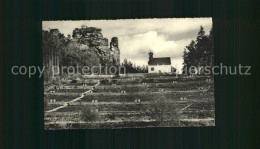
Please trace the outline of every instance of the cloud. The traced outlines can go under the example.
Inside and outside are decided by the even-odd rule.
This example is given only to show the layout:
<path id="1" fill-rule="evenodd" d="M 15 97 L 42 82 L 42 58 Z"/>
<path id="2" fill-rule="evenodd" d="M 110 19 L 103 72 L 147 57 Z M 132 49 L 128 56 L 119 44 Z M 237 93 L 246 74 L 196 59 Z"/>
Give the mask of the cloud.
<path id="1" fill-rule="evenodd" d="M 122 39 L 127 41 L 129 42 L 126 42 L 120 43 L 119 48 L 120 46 L 121 52 L 121 59 L 128 59 L 139 65 L 147 65 L 148 57 L 148 53 L 150 50 L 154 52 L 154 57 L 171 57 L 173 65 L 180 66 L 182 65 L 182 61 L 183 47 L 184 47 L 191 41 L 189 40 L 180 40 L 176 41 L 172 40 L 167 40 L 166 36 L 162 34 L 159 34 L 155 31 L 148 31 L 147 33 L 134 35 L 135 36 L 126 36 Z"/>
<path id="2" fill-rule="evenodd" d="M 180 71 L 183 63 L 182 57 L 185 46 L 189 44 L 191 40 L 195 40 L 201 24 L 204 28 L 207 35 L 212 26 L 212 18 L 179 18 L 177 19 L 138 19 L 116 20 L 93 20 L 71 21 L 43 21 L 43 29 L 47 30 L 50 28 L 58 28 L 64 35 L 71 34 L 74 29 L 84 24 L 90 27 L 97 27 L 102 29 L 102 35 L 110 41 L 112 37 L 118 37 L 119 41 L 119 46 L 121 54 L 121 62 L 126 58 L 134 63 L 138 65 L 147 65 L 148 57 L 148 53 L 151 49 L 154 53 L 154 57 L 171 57 L 172 62 L 172 66 L 177 67 Z"/>

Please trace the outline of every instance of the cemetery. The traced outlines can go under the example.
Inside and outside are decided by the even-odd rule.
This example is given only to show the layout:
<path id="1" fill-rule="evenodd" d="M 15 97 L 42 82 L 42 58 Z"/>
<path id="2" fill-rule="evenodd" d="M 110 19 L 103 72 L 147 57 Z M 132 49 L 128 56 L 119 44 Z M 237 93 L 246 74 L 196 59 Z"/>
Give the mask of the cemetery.
<path id="1" fill-rule="evenodd" d="M 87 78 L 81 77 L 77 82 L 71 83 L 72 80 L 64 81 L 58 85 L 50 85 L 45 92 L 44 105 L 45 103 L 45 129 L 85 129 L 108 128 L 148 127 L 176 127 L 199 126 L 215 126 L 214 79 L 210 76 L 180 76 L 177 78 L 174 76 L 150 76 L 137 74 L 139 75 L 135 77 L 117 77 L 103 78 L 97 77 Z M 82 82 L 90 82 L 91 80 L 92 84 L 86 84 Z"/>

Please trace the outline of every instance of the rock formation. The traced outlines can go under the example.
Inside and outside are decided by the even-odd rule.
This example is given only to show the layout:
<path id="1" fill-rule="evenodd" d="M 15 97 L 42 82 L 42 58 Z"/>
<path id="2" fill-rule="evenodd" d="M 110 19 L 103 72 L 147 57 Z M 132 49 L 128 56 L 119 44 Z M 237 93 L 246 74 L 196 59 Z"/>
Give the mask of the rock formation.
<path id="1" fill-rule="evenodd" d="M 118 38 L 117 37 L 113 37 L 111 40 L 110 44 L 110 48 L 113 62 L 114 65 L 119 65 L 120 63 L 120 50 L 118 46 Z"/>
<path id="2" fill-rule="evenodd" d="M 102 30 L 100 28 L 90 27 L 84 25 L 79 28 L 74 29 L 72 37 L 74 38 L 68 43 L 67 48 L 69 51 L 73 51 L 77 50 L 80 55 L 81 55 L 81 59 L 85 60 L 87 64 L 87 66 L 90 62 L 93 66 L 94 65 L 100 64 L 104 66 L 106 65 L 111 66 L 111 65 L 115 66 L 119 66 L 120 64 L 120 50 L 118 46 L 118 38 L 114 36 L 111 40 L 110 45 L 108 43 L 108 39 L 103 37 L 102 33 L 101 32 Z"/>

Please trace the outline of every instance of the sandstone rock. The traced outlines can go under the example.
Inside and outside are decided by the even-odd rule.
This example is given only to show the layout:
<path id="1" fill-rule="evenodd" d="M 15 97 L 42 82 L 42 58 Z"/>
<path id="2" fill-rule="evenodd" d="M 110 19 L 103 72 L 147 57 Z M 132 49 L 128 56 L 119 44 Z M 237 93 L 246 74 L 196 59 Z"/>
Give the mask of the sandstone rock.
<path id="1" fill-rule="evenodd" d="M 120 51 L 118 47 L 118 39 L 117 37 L 113 37 L 111 40 L 110 45 L 110 49 L 112 52 L 111 51 L 112 58 L 111 60 L 113 65 L 118 66 L 120 65 Z"/>
<path id="2" fill-rule="evenodd" d="M 50 32 L 52 35 L 58 35 L 59 34 L 59 30 L 57 29 L 51 29 Z"/>
<path id="3" fill-rule="evenodd" d="M 104 38 L 102 37 L 104 36 L 100 33 L 97 33 L 97 37 L 100 39 Z"/>
<path id="4" fill-rule="evenodd" d="M 89 49 L 89 46 L 84 44 L 81 44 L 79 48 L 80 50 L 85 51 Z"/>
<path id="5" fill-rule="evenodd" d="M 81 28 L 77 28 L 73 30 L 73 39 L 68 43 L 67 48 L 69 51 L 73 51 L 77 52 L 77 49 L 82 52 L 73 54 L 81 57 L 79 59 L 85 61 L 81 63 L 92 64 L 94 64 L 93 65 L 98 63 L 102 65 L 119 66 L 120 64 L 120 50 L 118 46 L 118 38 L 114 36 L 111 40 L 110 45 L 108 44 L 108 40 L 107 38 L 103 38 L 101 31 L 103 31 L 99 28 L 91 27 L 87 27 L 86 25 L 82 25 Z M 93 60 L 95 63 L 90 62 Z"/>
<path id="6" fill-rule="evenodd" d="M 117 47 L 118 49 L 118 38 L 116 37 L 112 37 L 110 44 L 110 47 Z"/>
<path id="7" fill-rule="evenodd" d="M 96 46 L 100 46 L 100 43 L 98 41 L 92 40 L 94 41 L 90 42 L 90 46 L 92 47 Z"/>

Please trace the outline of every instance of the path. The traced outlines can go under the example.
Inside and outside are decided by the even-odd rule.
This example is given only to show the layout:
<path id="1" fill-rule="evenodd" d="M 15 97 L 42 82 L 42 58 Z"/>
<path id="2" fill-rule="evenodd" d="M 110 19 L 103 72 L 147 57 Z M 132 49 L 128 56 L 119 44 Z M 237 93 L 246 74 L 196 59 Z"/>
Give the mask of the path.
<path id="1" fill-rule="evenodd" d="M 70 103 L 76 102 L 77 101 L 81 99 L 85 96 L 86 93 L 88 93 L 94 89 L 89 89 L 91 90 L 88 90 L 85 92 L 81 94 L 81 96 L 70 101 L 64 103 L 64 105 L 58 107 L 51 110 L 46 111 L 47 113 L 56 111 L 63 108 L 67 107 L 69 104 Z M 100 81 L 97 81 L 99 82 L 95 85 L 91 87 L 95 87 L 99 85 L 100 83 Z"/>

